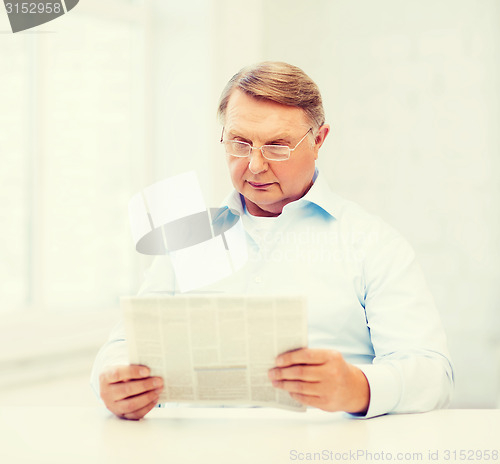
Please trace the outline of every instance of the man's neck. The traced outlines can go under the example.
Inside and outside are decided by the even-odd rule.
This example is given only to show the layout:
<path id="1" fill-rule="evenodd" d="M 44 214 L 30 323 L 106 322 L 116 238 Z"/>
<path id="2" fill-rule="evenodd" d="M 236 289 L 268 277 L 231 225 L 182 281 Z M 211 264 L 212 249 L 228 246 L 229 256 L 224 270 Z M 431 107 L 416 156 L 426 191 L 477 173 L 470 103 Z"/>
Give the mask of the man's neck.
<path id="1" fill-rule="evenodd" d="M 246 208 L 249 214 L 253 216 L 264 217 L 276 217 L 280 215 L 282 211 L 282 207 L 278 210 L 272 211 L 274 210 L 266 210 L 252 202 L 246 198 L 244 198 Z"/>
<path id="2" fill-rule="evenodd" d="M 282 212 L 284 207 L 288 204 L 298 200 L 306 195 L 312 186 L 315 181 L 311 181 L 311 182 L 302 194 L 302 195 L 294 199 L 286 200 L 282 202 L 273 204 L 268 207 L 266 205 L 260 206 L 256 204 L 244 197 L 245 205 L 247 210 L 252 216 L 271 217 L 275 217 L 279 216 Z"/>

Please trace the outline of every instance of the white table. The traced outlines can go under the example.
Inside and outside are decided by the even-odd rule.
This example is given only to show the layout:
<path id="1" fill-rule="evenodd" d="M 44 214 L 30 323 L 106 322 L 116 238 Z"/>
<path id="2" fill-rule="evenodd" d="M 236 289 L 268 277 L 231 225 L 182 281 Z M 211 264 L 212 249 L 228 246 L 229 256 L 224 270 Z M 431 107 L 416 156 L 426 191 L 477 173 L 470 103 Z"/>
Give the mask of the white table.
<path id="1" fill-rule="evenodd" d="M 326 413 L 312 409 L 303 414 L 272 409 L 200 408 L 155 409 L 145 419 L 136 422 L 117 419 L 102 408 L 86 408 L 2 407 L 0 411 L 0 464 L 32 463 L 68 464 L 131 463 L 141 464 L 158 463 L 253 463 L 370 462 L 431 462 L 435 463 L 478 462 L 500 463 L 500 456 L 491 452 L 500 453 L 500 410 L 441 410 L 423 414 L 391 415 L 365 420 L 355 420 L 342 413 Z M 477 453 L 482 452 L 482 459 L 468 460 Z M 487 450 L 491 459 L 485 459 Z"/>

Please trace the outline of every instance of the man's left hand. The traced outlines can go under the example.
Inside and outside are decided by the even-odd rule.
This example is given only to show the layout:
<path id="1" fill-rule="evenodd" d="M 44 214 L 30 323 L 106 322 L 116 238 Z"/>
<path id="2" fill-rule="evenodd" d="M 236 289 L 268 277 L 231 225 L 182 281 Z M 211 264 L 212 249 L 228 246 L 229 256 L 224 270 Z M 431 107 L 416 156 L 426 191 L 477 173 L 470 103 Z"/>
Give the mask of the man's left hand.
<path id="1" fill-rule="evenodd" d="M 368 409 L 370 398 L 370 391 L 368 382 L 362 371 L 353 365 L 346 362 L 340 353 L 332 350 L 303 348 L 281 354 L 276 359 L 276 367 L 269 370 L 269 377 L 272 381 L 274 387 L 288 391 L 292 398 L 305 405 L 312 406 L 327 411 L 342 411 L 353 413 L 365 414 Z"/>

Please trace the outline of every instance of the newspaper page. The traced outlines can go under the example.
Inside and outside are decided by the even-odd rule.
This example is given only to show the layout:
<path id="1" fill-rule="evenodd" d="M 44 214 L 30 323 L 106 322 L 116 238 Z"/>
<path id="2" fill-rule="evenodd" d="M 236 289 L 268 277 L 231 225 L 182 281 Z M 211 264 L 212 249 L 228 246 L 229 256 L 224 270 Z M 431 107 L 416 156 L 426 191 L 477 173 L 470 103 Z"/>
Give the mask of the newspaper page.
<path id="1" fill-rule="evenodd" d="M 220 295 L 181 295 L 177 296 L 126 297 L 121 300 L 125 324 L 130 363 L 146 365 L 151 369 L 151 375 L 163 377 L 165 386 L 158 402 L 174 402 L 213 405 L 252 405 L 276 407 L 305 412 L 306 407 L 292 399 L 287 392 L 273 387 L 268 377 L 268 370 L 275 366 L 275 357 L 284 352 L 307 346 L 307 327 L 306 298 L 298 296 L 242 296 Z"/>

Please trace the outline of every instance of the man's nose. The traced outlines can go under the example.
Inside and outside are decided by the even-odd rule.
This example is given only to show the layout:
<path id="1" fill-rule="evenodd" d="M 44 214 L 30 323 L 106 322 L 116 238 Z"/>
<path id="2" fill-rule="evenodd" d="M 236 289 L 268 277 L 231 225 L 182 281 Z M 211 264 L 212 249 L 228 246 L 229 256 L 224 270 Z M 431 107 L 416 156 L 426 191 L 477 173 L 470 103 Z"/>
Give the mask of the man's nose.
<path id="1" fill-rule="evenodd" d="M 261 149 L 253 149 L 249 157 L 249 170 L 254 174 L 258 174 L 267 171 L 268 167 L 268 163 L 266 159 L 263 155 Z"/>

